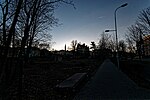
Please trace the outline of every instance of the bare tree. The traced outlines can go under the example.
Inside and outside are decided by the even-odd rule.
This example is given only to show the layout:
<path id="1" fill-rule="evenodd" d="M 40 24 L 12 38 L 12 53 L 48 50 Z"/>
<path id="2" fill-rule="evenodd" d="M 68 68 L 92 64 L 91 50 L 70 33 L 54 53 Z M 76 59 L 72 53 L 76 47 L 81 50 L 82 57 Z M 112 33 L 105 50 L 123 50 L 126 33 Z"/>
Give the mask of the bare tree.
<path id="1" fill-rule="evenodd" d="M 103 32 L 101 35 L 98 45 L 98 48 L 101 49 L 107 49 L 111 47 L 109 45 L 110 41 L 110 37 L 112 36 Z"/>
<path id="2" fill-rule="evenodd" d="M 3 32 L 3 42 L 4 50 L 2 50 L 3 57 L 3 61 L 1 63 L 1 68 L 0 79 L 0 83 L 2 86 L 1 90 L 3 90 L 2 93 L 2 98 L 4 99 L 6 96 L 6 91 L 9 85 L 8 83 L 11 83 L 11 81 L 7 79 L 10 79 L 10 75 L 9 77 L 10 74 L 8 70 L 7 59 L 7 55 L 12 41 L 12 37 L 13 37 L 15 33 L 15 29 L 18 19 L 19 14 L 22 7 L 23 1 L 24 0 L 19 0 L 15 1 L 17 2 L 15 6 L 14 7 L 15 10 L 14 11 L 11 17 L 12 18 L 10 22 L 6 19 L 9 19 L 8 15 L 9 17 L 9 14 L 8 13 L 11 6 L 12 4 L 13 6 L 14 2 L 13 0 L 5 0 L 1 5 L 2 10 L 3 14 L 3 19 L 2 24 L 3 28 L 2 26 Z M 6 35 L 6 26 L 9 27 L 8 33 L 7 35 L 7 39 L 5 35 Z M 6 9 L 5 7 L 6 5 Z"/>
<path id="3" fill-rule="evenodd" d="M 39 44 L 40 49 L 49 49 L 50 45 L 46 43 L 43 43 Z"/>
<path id="4" fill-rule="evenodd" d="M 95 55 L 95 51 L 97 48 L 97 47 L 94 41 L 92 41 L 90 45 L 92 46 L 90 48 L 92 51 L 91 55 L 92 53 L 91 57 L 92 55 L 92 59 Z"/>
<path id="5" fill-rule="evenodd" d="M 132 41 L 136 42 L 140 40 L 139 39 L 140 34 L 138 30 L 138 27 L 135 25 L 130 25 L 132 26 L 128 27 L 128 30 L 126 35 L 128 35 L 128 39 L 129 37 Z"/>
<path id="6" fill-rule="evenodd" d="M 39 40 L 44 39 L 42 40 L 46 39 L 50 40 L 51 39 L 51 35 L 47 34 L 48 33 L 47 31 L 55 24 L 57 24 L 57 19 L 55 19 L 54 14 L 55 5 L 62 2 L 64 3 L 71 4 L 73 5 L 71 1 L 61 0 L 25 0 L 25 2 L 23 6 L 24 8 L 21 14 L 22 15 L 20 19 L 23 20 L 23 23 L 21 23 L 24 29 L 23 31 L 23 35 L 21 43 L 21 47 L 19 55 L 20 58 L 22 58 L 22 55 L 25 55 L 25 60 L 27 61 L 28 59 L 32 44 L 35 37 Z M 23 72 L 23 65 L 20 70 L 22 76 L 23 75 L 22 70 Z M 27 47 L 27 52 L 26 54 L 25 49 L 26 45 L 28 48 Z M 23 17 L 25 14 L 25 18 Z M 49 46 L 49 45 L 50 44 L 46 45 Z M 48 43 L 43 43 L 46 44 Z M 20 87 L 22 87 L 21 85 Z M 22 77 L 21 78 L 22 80 Z"/>
<path id="7" fill-rule="evenodd" d="M 109 42 L 109 49 L 111 49 L 113 51 L 117 50 L 116 49 L 116 41 L 115 41 L 111 39 Z"/>
<path id="8" fill-rule="evenodd" d="M 140 24 L 134 24 L 136 25 L 131 25 L 128 29 L 128 34 L 126 34 L 128 42 L 129 42 L 133 41 L 131 42 L 135 44 L 134 45 L 136 48 L 136 50 L 139 56 L 139 58 L 141 58 L 143 50 L 142 46 L 143 48 L 142 44 L 143 45 L 142 33 L 143 34 L 142 28 L 138 25 Z"/>
<path id="9" fill-rule="evenodd" d="M 10 79 L 8 69 L 12 69 L 10 68 L 12 67 L 9 68 L 6 66 L 7 62 L 7 58 L 8 52 L 12 45 L 13 45 L 14 48 L 16 44 L 20 44 L 19 56 L 18 65 L 16 66 L 19 78 L 19 88 L 20 98 L 17 99 L 21 100 L 22 82 L 23 68 L 24 64 L 25 54 L 25 47 L 28 47 L 27 54 L 25 55 L 28 55 L 33 42 L 36 38 L 36 40 L 41 40 L 42 37 L 44 39 L 49 36 L 50 40 L 51 39 L 51 35 L 47 32 L 54 24 L 57 24 L 57 19 L 55 19 L 54 15 L 54 11 L 56 7 L 60 4 L 64 3 L 66 4 L 70 4 L 74 6 L 72 0 L 3 0 L 0 4 L 2 15 L 0 21 L 0 30 L 1 28 L 2 32 L 0 32 L 0 40 L 3 46 L 4 50 L 0 50 L 2 51 L 1 53 L 3 56 L 3 60 L 1 65 L 0 80 L 0 85 L 2 82 L 2 86 L 3 85 L 1 90 L 7 90 L 8 82 L 11 83 L 8 79 Z M 16 42 L 15 44 L 15 40 L 18 41 L 18 39 L 20 43 Z M 3 92 L 5 95 L 4 94 L 5 98 L 7 93 Z"/>
<path id="10" fill-rule="evenodd" d="M 72 39 L 71 44 L 72 49 L 75 53 L 77 45 L 77 40 L 73 40 Z"/>
<path id="11" fill-rule="evenodd" d="M 143 32 L 146 34 L 150 34 L 150 7 L 147 8 L 141 11 L 138 17 L 138 20 L 137 21 L 140 26 L 141 27 Z"/>
<path id="12" fill-rule="evenodd" d="M 126 36 L 127 47 L 127 51 L 133 53 L 135 53 L 135 45 L 133 41 L 134 40 L 131 40 L 129 36 Z"/>
<path id="13" fill-rule="evenodd" d="M 93 52 L 96 48 L 96 46 L 95 42 L 91 42 L 91 43 L 90 46 L 91 44 L 90 50 L 91 48 Z"/>
<path id="14" fill-rule="evenodd" d="M 121 51 L 125 52 L 126 50 L 126 45 L 124 41 L 125 40 L 120 40 L 119 43 L 119 51 Z"/>

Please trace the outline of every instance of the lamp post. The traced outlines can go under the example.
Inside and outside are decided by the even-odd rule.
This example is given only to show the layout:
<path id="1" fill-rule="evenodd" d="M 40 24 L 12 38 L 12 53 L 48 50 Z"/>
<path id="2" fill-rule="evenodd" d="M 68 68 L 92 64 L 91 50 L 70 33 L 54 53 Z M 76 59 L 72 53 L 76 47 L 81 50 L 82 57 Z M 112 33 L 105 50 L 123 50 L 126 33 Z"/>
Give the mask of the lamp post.
<path id="1" fill-rule="evenodd" d="M 125 4 L 123 4 L 115 9 L 114 15 L 115 25 L 115 30 L 105 30 L 105 32 L 115 31 L 116 39 L 116 44 L 117 56 L 116 54 L 118 68 L 119 70 L 119 58 L 118 49 L 119 51 L 118 46 L 118 42 L 117 29 L 117 20 L 116 16 L 117 14 L 116 13 L 118 9 L 124 7 L 128 5 L 126 2 Z"/>

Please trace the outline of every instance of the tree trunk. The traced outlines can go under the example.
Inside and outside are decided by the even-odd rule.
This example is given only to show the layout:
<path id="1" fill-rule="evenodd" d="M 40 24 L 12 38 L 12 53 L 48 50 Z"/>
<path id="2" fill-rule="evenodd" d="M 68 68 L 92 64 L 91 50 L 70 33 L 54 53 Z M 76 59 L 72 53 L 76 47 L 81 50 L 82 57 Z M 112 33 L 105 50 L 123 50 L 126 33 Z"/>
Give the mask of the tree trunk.
<path id="1" fill-rule="evenodd" d="M 6 91 L 8 86 L 7 85 L 7 80 L 6 82 L 7 78 L 6 80 L 7 75 L 6 74 L 8 67 L 7 65 L 6 67 L 7 61 L 7 57 L 11 42 L 13 33 L 15 33 L 15 29 L 17 21 L 18 21 L 18 17 L 21 9 L 21 6 L 23 2 L 23 0 L 19 0 L 17 5 L 16 10 L 13 21 L 12 22 L 8 35 L 8 37 L 5 47 L 4 56 L 4 60 L 1 67 L 2 67 L 2 72 L 0 78 L 0 83 L 4 82 L 3 83 L 2 85 L 3 85 L 1 90 L 3 90 L 2 94 L 3 93 L 2 95 L 4 98 L 7 97 Z"/>

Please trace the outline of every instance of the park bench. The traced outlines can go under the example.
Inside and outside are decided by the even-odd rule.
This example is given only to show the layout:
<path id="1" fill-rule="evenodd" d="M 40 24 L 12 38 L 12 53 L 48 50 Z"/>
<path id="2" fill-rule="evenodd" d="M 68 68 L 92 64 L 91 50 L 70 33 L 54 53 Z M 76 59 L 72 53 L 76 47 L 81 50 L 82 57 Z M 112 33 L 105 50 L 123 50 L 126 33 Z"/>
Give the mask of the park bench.
<path id="1" fill-rule="evenodd" d="M 75 91 L 75 89 L 79 84 L 80 83 L 86 78 L 87 74 L 85 73 L 77 73 L 73 75 L 62 82 L 60 84 L 56 85 L 57 90 L 66 90 L 64 91 L 68 90 L 71 91 L 69 90 L 74 91 Z"/>

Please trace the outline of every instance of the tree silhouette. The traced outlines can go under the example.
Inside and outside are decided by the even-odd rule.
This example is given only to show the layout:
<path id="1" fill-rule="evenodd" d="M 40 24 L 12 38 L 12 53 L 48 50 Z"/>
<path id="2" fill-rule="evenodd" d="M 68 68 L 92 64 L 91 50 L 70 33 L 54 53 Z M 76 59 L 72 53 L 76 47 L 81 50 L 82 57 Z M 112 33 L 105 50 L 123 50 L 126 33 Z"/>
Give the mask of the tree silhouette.
<path id="1" fill-rule="evenodd" d="M 90 46 L 91 44 L 90 50 L 91 48 L 93 52 L 96 48 L 96 46 L 95 42 L 91 42 L 91 43 Z"/>
<path id="2" fill-rule="evenodd" d="M 127 48 L 128 52 L 135 53 L 135 48 L 133 40 L 131 40 L 131 39 L 127 34 L 126 36 Z"/>
<path id="3" fill-rule="evenodd" d="M 75 53 L 77 45 L 77 40 L 73 40 L 72 39 L 71 44 L 72 49 Z"/>
<path id="4" fill-rule="evenodd" d="M 137 52 L 139 56 L 140 59 L 143 54 L 144 56 L 144 53 L 143 42 L 144 44 L 143 39 L 143 35 L 148 34 L 150 33 L 150 7 L 147 8 L 141 11 L 135 24 L 130 26 L 129 28 L 128 26 L 128 30 L 126 35 L 126 39 L 128 44 L 128 48 L 130 51 L 134 51 L 135 46 L 137 51 Z"/>
<path id="5" fill-rule="evenodd" d="M 57 25 L 57 20 L 54 16 L 54 11 L 57 7 L 63 3 L 72 5 L 74 7 L 73 1 L 71 0 L 2 0 L 0 3 L 0 11 L 2 15 L 0 15 L 0 50 L 0 62 L 1 66 L 0 71 L 0 82 L 1 86 L 0 90 L 2 91 L 4 98 L 7 97 L 6 94 L 7 89 L 11 83 L 12 81 L 12 73 L 16 73 L 14 74 L 18 75 L 17 78 L 19 77 L 19 91 L 20 95 L 18 99 L 19 100 L 21 99 L 22 83 L 22 81 L 23 69 L 25 65 L 24 61 L 26 58 L 28 59 L 29 54 L 31 50 L 32 45 L 35 41 L 40 40 L 51 39 L 51 35 L 48 33 L 49 29 L 55 25 Z M 17 51 L 19 52 L 18 58 L 18 62 L 14 65 L 12 67 L 11 63 L 8 63 L 8 55 L 10 50 L 11 52 L 12 48 L 12 47 Z M 12 57 L 12 62 L 15 62 L 13 58 Z M 19 47 L 16 49 L 14 48 Z M 27 51 L 26 49 L 27 46 Z M 15 70 L 12 69 L 14 68 Z"/>
<path id="6" fill-rule="evenodd" d="M 90 49 L 92 49 L 92 59 L 95 55 L 96 46 L 95 42 L 92 41 L 90 45 L 91 45 Z"/>
<path id="7" fill-rule="evenodd" d="M 85 46 L 85 43 L 82 44 L 80 43 L 77 44 L 77 49 L 76 49 L 78 57 L 81 58 L 85 58 L 89 57 L 89 48 L 86 44 Z"/>
<path id="8" fill-rule="evenodd" d="M 112 36 L 103 32 L 101 35 L 98 45 L 98 48 L 101 49 L 108 49 L 110 46 L 109 47 L 110 43 L 110 37 Z"/>
<path id="9" fill-rule="evenodd" d="M 138 17 L 138 18 L 137 22 L 140 27 L 141 27 L 143 32 L 147 34 L 150 34 L 150 7 L 147 8 L 141 11 Z"/>
<path id="10" fill-rule="evenodd" d="M 141 27 L 139 25 L 135 24 L 136 25 L 131 25 L 128 29 L 128 34 L 126 34 L 128 42 L 128 44 L 130 40 L 130 44 L 132 40 L 132 44 L 133 42 L 135 47 L 136 45 L 137 52 L 139 56 L 140 59 L 143 54 L 142 53 L 143 49 L 142 48 L 143 43 L 142 36 L 143 32 Z"/>
<path id="11" fill-rule="evenodd" d="M 121 51 L 125 52 L 126 50 L 126 45 L 124 40 L 120 40 L 119 43 L 119 51 Z"/>

